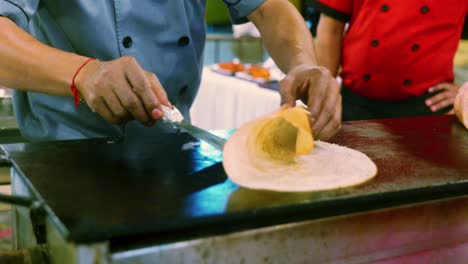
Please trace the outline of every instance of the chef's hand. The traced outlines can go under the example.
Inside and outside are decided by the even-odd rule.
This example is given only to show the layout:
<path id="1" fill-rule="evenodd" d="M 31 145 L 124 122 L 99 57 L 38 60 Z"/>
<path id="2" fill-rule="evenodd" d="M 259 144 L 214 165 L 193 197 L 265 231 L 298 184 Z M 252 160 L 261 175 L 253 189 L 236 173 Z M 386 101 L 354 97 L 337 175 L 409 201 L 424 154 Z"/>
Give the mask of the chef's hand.
<path id="1" fill-rule="evenodd" d="M 460 87 L 453 83 L 441 83 L 429 88 L 429 93 L 436 94 L 425 100 L 425 102 L 432 112 L 435 112 L 441 109 L 454 104 L 454 101 Z M 453 109 L 446 114 L 452 114 L 454 113 Z"/>
<path id="2" fill-rule="evenodd" d="M 134 119 L 148 126 L 154 125 L 154 121 L 163 117 L 161 105 L 171 106 L 166 93 L 155 74 L 144 70 L 133 57 L 125 56 L 114 60 L 105 62 L 97 61 L 91 61 L 80 71 L 75 80 L 75 85 L 92 111 L 96 112 L 112 124 L 122 124 Z"/>
<path id="3" fill-rule="evenodd" d="M 342 100 L 340 93 L 340 86 L 337 81 L 325 67 L 303 65 L 295 68 L 287 74 L 280 84 L 280 90 L 283 104 L 285 103 L 293 108 L 297 99 L 307 104 L 311 115 L 311 122 L 313 134 L 316 139 L 326 140 L 333 136 L 341 127 Z"/>

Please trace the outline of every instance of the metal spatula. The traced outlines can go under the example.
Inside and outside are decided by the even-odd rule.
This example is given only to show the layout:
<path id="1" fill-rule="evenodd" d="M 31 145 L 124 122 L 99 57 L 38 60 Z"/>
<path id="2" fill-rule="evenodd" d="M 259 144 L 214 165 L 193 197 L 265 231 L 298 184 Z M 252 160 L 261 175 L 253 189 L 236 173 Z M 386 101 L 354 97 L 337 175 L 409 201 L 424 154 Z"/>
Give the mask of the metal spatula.
<path id="1" fill-rule="evenodd" d="M 226 140 L 215 135 L 205 130 L 191 124 L 185 121 L 183 116 L 177 108 L 173 106 L 172 108 L 163 105 L 162 109 L 164 113 L 163 121 L 169 124 L 175 128 L 187 132 L 196 138 L 204 141 L 221 151 L 222 151 Z"/>

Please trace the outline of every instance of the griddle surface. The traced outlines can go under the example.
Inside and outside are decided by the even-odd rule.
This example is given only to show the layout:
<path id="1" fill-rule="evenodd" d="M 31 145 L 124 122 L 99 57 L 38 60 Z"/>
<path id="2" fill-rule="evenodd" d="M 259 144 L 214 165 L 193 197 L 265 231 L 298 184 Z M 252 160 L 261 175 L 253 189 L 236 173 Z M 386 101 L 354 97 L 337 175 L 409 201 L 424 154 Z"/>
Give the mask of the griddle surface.
<path id="1" fill-rule="evenodd" d="M 2 145 L 5 151 L 13 161 L 14 165 L 46 202 L 69 231 L 69 240 L 80 243 L 109 240 L 123 241 L 130 237 L 147 236 L 166 238 L 175 237 L 209 235 L 244 229 L 365 211 L 459 196 L 468 194 L 468 131 L 452 116 L 438 116 L 370 121 L 357 121 L 344 123 L 341 132 L 330 141 L 364 152 L 377 164 L 379 172 L 375 179 L 360 186 L 333 191 L 309 193 L 280 193 L 240 188 L 227 179 L 222 167 L 219 154 L 203 145 L 183 151 L 183 143 L 194 142 L 193 138 L 185 134 L 168 134 L 162 137 L 141 138 L 134 142 L 109 143 L 104 140 L 84 140 Z"/>

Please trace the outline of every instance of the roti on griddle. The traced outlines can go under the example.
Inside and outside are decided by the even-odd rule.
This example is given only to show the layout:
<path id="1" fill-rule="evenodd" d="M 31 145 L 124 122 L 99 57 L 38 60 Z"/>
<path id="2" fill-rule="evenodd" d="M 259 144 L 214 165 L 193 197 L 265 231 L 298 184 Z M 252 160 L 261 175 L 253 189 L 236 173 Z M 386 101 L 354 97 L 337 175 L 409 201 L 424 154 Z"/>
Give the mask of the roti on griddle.
<path id="1" fill-rule="evenodd" d="M 229 138 L 224 147 L 223 154 L 223 165 L 228 176 L 234 183 L 247 188 L 289 192 L 323 191 L 354 186 L 362 183 L 374 177 L 377 172 L 377 167 L 366 155 L 358 151 L 341 146 L 320 141 L 314 141 L 309 124 L 307 111 L 301 107 L 282 109 L 268 116 L 259 118 L 242 126 Z"/>
<path id="2" fill-rule="evenodd" d="M 468 130 L 468 83 L 467 83 L 462 87 L 460 88 L 454 102 L 454 110 L 456 115 L 459 119 L 465 126 Z"/>

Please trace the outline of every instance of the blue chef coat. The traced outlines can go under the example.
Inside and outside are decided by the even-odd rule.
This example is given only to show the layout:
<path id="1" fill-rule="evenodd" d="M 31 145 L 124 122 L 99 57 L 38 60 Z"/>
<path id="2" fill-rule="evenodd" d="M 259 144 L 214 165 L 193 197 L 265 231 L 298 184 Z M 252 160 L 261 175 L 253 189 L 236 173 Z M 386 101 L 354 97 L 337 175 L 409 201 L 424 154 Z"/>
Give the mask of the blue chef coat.
<path id="1" fill-rule="evenodd" d="M 37 0 L 0 0 L 0 15 L 10 19 L 42 42 L 56 48 L 105 61 L 127 55 L 135 57 L 144 69 L 156 73 L 166 91 L 170 101 L 180 109 L 185 118 L 189 119 L 189 109 L 198 90 L 203 63 L 203 54 L 205 39 L 205 0 Z M 13 101 L 16 119 L 23 135 L 31 140 L 56 140 L 101 137 L 118 137 L 124 134 L 136 136 L 149 131 L 162 129 L 157 125 L 149 129 L 133 120 L 123 127 L 110 124 L 82 103 L 77 111 L 74 106 L 72 97 L 59 97 L 36 93 L 15 91 Z M 266 0 L 225 0 L 233 22 L 241 23 L 246 21 L 246 17 Z"/>

